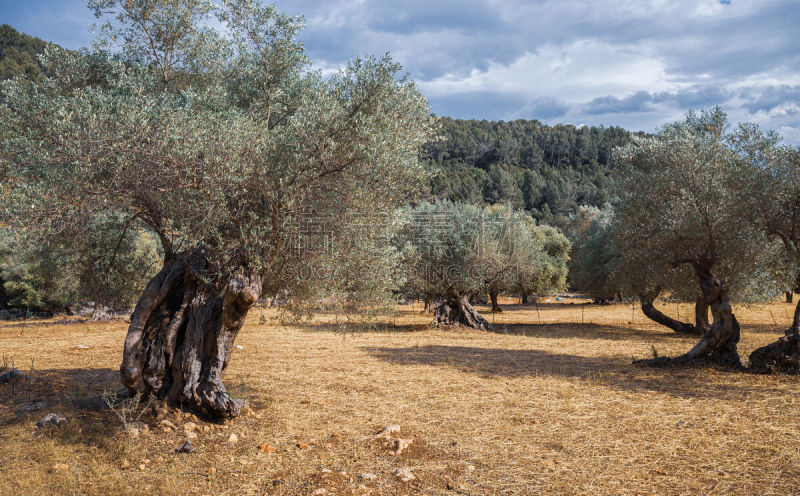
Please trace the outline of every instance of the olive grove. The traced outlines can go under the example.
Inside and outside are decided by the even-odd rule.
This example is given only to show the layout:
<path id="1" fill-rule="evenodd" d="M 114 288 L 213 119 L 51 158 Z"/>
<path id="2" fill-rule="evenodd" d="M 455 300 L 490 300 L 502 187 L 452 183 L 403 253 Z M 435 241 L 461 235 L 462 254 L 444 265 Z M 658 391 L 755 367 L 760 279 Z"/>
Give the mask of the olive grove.
<path id="1" fill-rule="evenodd" d="M 403 223 L 396 237 L 395 243 L 401 255 L 400 271 L 403 276 L 405 293 L 424 294 L 427 300 L 437 297 L 444 298 L 434 311 L 434 323 L 447 325 L 458 324 L 488 331 L 492 326 L 470 304 L 470 295 L 489 292 L 495 311 L 498 307 L 497 295 L 501 292 L 541 293 L 562 290 L 565 286 L 569 243 L 564 236 L 548 226 L 538 226 L 528 215 L 505 206 L 480 207 L 475 205 L 440 201 L 436 203 L 424 203 L 403 210 Z"/>
<path id="2" fill-rule="evenodd" d="M 130 392 L 146 392 L 214 420 L 238 416 L 242 403 L 230 397 L 222 381 L 238 333 L 250 308 L 267 288 L 292 286 L 300 280 L 307 252 L 293 249 L 305 214 L 333 217 L 393 211 L 414 196 L 425 181 L 425 172 L 418 162 L 419 151 L 434 129 L 426 100 L 389 58 L 358 58 L 329 78 L 312 69 L 296 36 L 303 20 L 284 15 L 256 0 L 226 0 L 217 5 L 205 0 L 145 0 L 141 1 L 95 0 L 88 2 L 98 15 L 112 20 L 104 26 L 105 37 L 90 51 L 71 52 L 50 46 L 41 60 L 50 76 L 37 83 L 20 77 L 3 83 L 0 101 L 0 165 L 3 223 L 31 238 L 47 239 L 55 235 L 76 235 L 91 227 L 89 220 L 99 215 L 115 215 L 151 233 L 160 242 L 162 268 L 146 285 L 136 305 L 124 345 L 121 379 Z"/>
<path id="3" fill-rule="evenodd" d="M 623 150 L 622 160 L 629 165 L 621 191 L 615 218 L 613 242 L 618 254 L 618 266 L 615 271 L 629 293 L 640 295 L 644 313 L 650 318 L 679 332 L 702 334 L 700 341 L 688 353 L 676 358 L 654 360 L 658 363 L 682 363 L 706 360 L 725 366 L 740 367 L 741 363 L 737 350 L 739 327 L 731 306 L 731 300 L 753 301 L 778 295 L 781 285 L 774 278 L 777 273 L 774 269 L 782 260 L 777 244 L 769 239 L 764 230 L 750 221 L 746 215 L 748 192 L 741 181 L 748 167 L 733 145 L 726 115 L 719 109 L 697 114 L 691 112 L 684 121 L 668 125 L 652 138 L 634 138 L 633 144 Z M 696 324 L 681 323 L 661 313 L 651 303 L 663 292 L 686 299 L 696 300 Z M 707 320 L 709 309 L 713 320 Z"/>

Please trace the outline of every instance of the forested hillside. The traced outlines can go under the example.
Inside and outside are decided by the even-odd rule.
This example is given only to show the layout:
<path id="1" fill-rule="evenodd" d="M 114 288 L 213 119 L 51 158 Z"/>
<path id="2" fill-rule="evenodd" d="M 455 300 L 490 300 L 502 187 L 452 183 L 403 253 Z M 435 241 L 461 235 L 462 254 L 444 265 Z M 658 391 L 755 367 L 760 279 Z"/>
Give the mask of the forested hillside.
<path id="1" fill-rule="evenodd" d="M 431 187 L 431 194 L 435 197 L 474 203 L 503 203 L 530 211 L 534 217 L 545 222 L 560 224 L 581 205 L 601 206 L 611 199 L 614 182 L 613 148 L 629 143 L 631 133 L 619 127 L 579 127 L 572 125 L 548 126 L 536 120 L 519 120 L 508 122 L 465 120 L 442 117 L 441 140 L 431 143 L 425 148 L 424 159 L 438 170 Z"/>
<path id="2" fill-rule="evenodd" d="M 41 77 L 42 69 L 37 58 L 38 55 L 44 52 L 47 42 L 20 32 L 7 24 L 2 24 L 0 28 L 0 80 L 9 79 L 22 74 L 26 74 L 30 77 L 37 78 Z"/>

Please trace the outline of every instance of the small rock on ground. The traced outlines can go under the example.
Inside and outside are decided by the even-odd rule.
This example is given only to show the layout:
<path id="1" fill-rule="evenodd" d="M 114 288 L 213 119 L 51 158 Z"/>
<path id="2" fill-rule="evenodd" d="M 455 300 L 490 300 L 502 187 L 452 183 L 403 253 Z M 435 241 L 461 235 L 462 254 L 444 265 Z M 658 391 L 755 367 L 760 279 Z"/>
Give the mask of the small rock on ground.
<path id="1" fill-rule="evenodd" d="M 36 424 L 37 427 L 40 428 L 51 426 L 56 426 L 61 425 L 67 422 L 67 419 L 64 417 L 55 413 L 49 413 L 40 419 Z"/>
<path id="2" fill-rule="evenodd" d="M 404 482 L 408 482 L 415 479 L 415 477 L 409 469 L 404 467 L 405 468 L 400 468 L 396 470 L 394 475 Z"/>
<path id="3" fill-rule="evenodd" d="M 363 480 L 375 480 L 377 477 L 377 475 L 373 473 L 363 473 L 359 475 L 359 478 Z"/>
<path id="4" fill-rule="evenodd" d="M 396 425 L 390 425 L 386 427 L 380 432 L 375 436 L 376 439 L 381 438 L 389 440 L 393 438 L 397 434 L 399 434 L 401 429 L 399 425 L 395 424 Z"/>
<path id="5" fill-rule="evenodd" d="M 196 451 L 190 441 L 186 441 L 177 451 L 177 452 L 182 453 L 195 453 Z"/>

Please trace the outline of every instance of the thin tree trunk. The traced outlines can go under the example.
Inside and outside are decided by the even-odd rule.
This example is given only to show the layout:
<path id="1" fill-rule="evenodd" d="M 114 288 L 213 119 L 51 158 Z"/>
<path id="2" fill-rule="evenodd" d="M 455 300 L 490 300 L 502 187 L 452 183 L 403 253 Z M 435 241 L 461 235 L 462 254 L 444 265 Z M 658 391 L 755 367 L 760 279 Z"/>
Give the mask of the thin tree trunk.
<path id="1" fill-rule="evenodd" d="M 499 292 L 495 290 L 491 290 L 489 291 L 490 301 L 491 299 L 492 312 L 501 312 L 503 311 L 501 307 L 499 306 L 498 301 Z"/>
<path id="2" fill-rule="evenodd" d="M 213 279 L 204 249 L 196 249 L 167 259 L 162 270 L 148 284 L 134 310 L 125 343 L 122 364 L 120 368 L 122 382 L 131 393 L 140 392 L 153 395 L 173 406 L 186 408 L 205 418 L 216 420 L 231 418 L 239 415 L 243 402 L 230 397 L 222 383 L 222 379 L 233 349 L 235 338 L 242 327 L 249 309 L 256 303 L 261 293 L 262 282 L 259 275 L 243 271 L 228 278 L 223 291 L 209 281 Z"/>
<path id="3" fill-rule="evenodd" d="M 432 312 L 432 306 L 433 300 L 432 296 L 428 293 L 424 293 L 424 307 L 422 312 L 423 314 Z"/>
<path id="4" fill-rule="evenodd" d="M 659 311 L 654 305 L 655 298 L 658 293 L 652 293 L 648 295 L 640 295 L 641 308 L 644 314 L 653 321 L 670 329 L 679 334 L 702 334 L 697 328 L 691 324 L 682 322 L 672 318 Z"/>
<path id="5" fill-rule="evenodd" d="M 702 260 L 681 261 L 692 264 L 697 275 L 705 304 L 709 306 L 713 318 L 713 322 L 709 330 L 691 350 L 683 355 L 673 358 L 660 358 L 635 361 L 645 365 L 673 365 L 707 362 L 730 368 L 741 369 L 741 361 L 737 351 L 737 347 L 740 337 L 740 330 L 739 325 L 733 314 L 729 298 L 729 291 L 726 285 L 714 275 L 708 261 Z"/>
<path id="6" fill-rule="evenodd" d="M 469 301 L 469 296 L 460 294 L 458 291 L 450 290 L 442 303 L 435 309 L 434 316 L 433 325 L 461 325 L 482 330 L 494 330 L 490 323 L 476 311 Z"/>
<path id="7" fill-rule="evenodd" d="M 528 304 L 529 295 L 526 293 L 522 293 L 521 298 L 521 304 L 523 305 Z"/>
<path id="8" fill-rule="evenodd" d="M 786 292 L 785 293 L 785 302 L 789 304 L 793 303 L 793 293 L 792 291 L 788 291 Z"/>

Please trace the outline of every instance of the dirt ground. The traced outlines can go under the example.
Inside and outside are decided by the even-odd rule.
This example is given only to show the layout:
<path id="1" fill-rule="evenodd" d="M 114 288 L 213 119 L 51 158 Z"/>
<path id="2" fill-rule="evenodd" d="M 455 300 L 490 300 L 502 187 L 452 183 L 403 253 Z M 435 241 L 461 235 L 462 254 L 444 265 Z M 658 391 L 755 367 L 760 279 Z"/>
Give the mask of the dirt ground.
<path id="1" fill-rule="evenodd" d="M 421 305 L 404 306 L 396 319 L 371 332 L 333 331 L 330 315 L 302 325 L 282 325 L 274 310 L 259 309 L 251 313 L 237 343 L 225 381 L 231 394 L 250 401 L 248 414 L 221 427 L 172 413 L 166 418 L 178 428 L 168 431 L 147 411 L 141 418 L 151 430 L 133 439 L 123 431 L 122 422 L 97 397 L 119 389 L 118 371 L 126 322 L 98 323 L 58 319 L 28 323 L 0 323 L 0 354 L 28 375 L 32 371 L 32 381 L 0 387 L 0 495 L 88 494 L 93 495 L 435 494 L 440 495 L 541 494 L 799 494 L 800 488 L 800 401 L 797 377 L 763 376 L 710 369 L 645 369 L 631 364 L 632 358 L 679 354 L 689 349 L 695 340 L 650 324 L 635 305 L 578 305 L 576 300 L 557 302 L 552 297 L 536 305 L 519 306 L 506 299 L 503 313 L 491 314 L 487 306 L 478 307 L 497 328 L 497 333 L 427 328 L 430 316 L 420 315 Z M 792 305 L 778 303 L 734 310 L 743 328 L 739 351 L 745 361 L 752 350 L 776 339 L 791 320 Z M 400 456 L 374 435 L 392 423 L 401 426 L 400 437 L 414 441 Z M 69 421 L 60 427 L 36 428 L 35 422 L 49 411 L 63 414 Z M 194 455 L 175 452 L 187 439 L 184 423 L 195 422 Z M 661 310 L 686 318 L 693 313 L 690 305 L 660 304 Z M 44 409 L 27 413 L 19 411 L 39 399 L 48 402 Z M 404 483 L 394 473 L 406 467 L 415 478 Z"/>

